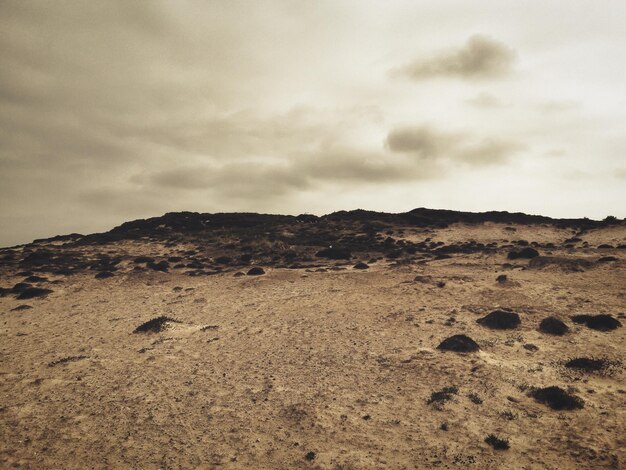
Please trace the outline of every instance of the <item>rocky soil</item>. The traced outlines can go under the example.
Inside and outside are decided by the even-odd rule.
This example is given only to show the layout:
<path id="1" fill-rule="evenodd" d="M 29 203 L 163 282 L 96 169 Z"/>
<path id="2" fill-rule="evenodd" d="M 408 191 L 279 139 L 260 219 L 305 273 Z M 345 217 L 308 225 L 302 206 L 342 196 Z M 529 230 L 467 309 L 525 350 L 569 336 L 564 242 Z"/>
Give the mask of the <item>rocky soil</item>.
<path id="1" fill-rule="evenodd" d="M 0 468 L 328 468 L 332 469 L 495 468 L 546 469 L 619 468 L 626 464 L 626 315 L 626 226 L 623 221 L 560 220 L 499 212 L 476 214 L 420 209 L 406 213 L 341 212 L 322 217 L 179 213 L 126 223 L 104 234 L 60 236 L 0 250 Z"/>

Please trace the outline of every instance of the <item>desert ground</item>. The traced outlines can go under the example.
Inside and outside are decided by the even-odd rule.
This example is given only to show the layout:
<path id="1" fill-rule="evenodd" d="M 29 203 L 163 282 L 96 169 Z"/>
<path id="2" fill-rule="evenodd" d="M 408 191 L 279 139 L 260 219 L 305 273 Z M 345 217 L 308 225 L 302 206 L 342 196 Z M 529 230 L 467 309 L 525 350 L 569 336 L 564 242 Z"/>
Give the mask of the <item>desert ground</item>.
<path id="1" fill-rule="evenodd" d="M 412 218 L 360 211 L 316 218 L 248 215 L 215 216 L 184 213 L 128 223 L 104 234 L 56 237 L 0 251 L 0 468 L 99 468 L 410 469 L 439 468 L 583 469 L 622 468 L 626 463 L 626 384 L 625 380 L 626 226 L 623 221 L 554 220 L 503 214 L 478 217 L 424 212 Z M 454 335 L 466 335 L 449 350 L 438 346 Z"/>

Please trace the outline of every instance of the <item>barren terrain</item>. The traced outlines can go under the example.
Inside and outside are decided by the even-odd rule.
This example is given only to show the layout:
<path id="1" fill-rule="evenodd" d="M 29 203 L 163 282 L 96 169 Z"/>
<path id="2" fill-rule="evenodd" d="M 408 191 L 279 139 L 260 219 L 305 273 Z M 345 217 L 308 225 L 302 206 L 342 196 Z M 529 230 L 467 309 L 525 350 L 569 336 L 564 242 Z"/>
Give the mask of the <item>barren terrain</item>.
<path id="1" fill-rule="evenodd" d="M 329 468 L 333 469 L 494 468 L 621 468 L 626 462 L 625 306 L 626 302 L 626 226 L 623 222 L 561 221 L 504 213 L 477 215 L 425 211 L 401 216 L 358 211 L 322 217 L 177 214 L 126 224 L 105 234 L 58 237 L 0 251 L 0 468 Z M 443 340 L 464 334 L 479 347 L 465 352 L 437 348 Z M 477 323 L 493 311 L 514 312 L 512 324 L 501 313 Z"/>

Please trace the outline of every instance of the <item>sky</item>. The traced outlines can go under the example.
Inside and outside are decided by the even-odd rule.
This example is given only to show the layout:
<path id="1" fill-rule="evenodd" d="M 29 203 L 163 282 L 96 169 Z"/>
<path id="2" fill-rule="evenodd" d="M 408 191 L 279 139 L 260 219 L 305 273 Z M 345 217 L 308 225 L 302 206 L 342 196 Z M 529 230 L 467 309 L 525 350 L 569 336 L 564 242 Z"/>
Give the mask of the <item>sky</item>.
<path id="1" fill-rule="evenodd" d="M 506 210 L 559 217 L 626 218 L 626 1 L 498 0 L 322 0 L 310 2 L 292 0 L 68 1 L 1 0 L 0 5 L 0 247 L 58 234 L 105 231 L 122 222 L 182 210 L 205 212 L 249 211 L 287 214 L 322 213 L 359 208 L 398 213 L 420 207 L 473 211 Z"/>

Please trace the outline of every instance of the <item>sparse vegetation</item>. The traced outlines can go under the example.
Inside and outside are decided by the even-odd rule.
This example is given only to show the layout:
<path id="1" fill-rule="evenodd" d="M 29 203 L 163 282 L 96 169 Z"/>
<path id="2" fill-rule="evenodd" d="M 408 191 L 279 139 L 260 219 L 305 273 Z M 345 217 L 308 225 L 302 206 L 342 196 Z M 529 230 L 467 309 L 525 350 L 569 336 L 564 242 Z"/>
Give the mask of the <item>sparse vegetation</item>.
<path id="1" fill-rule="evenodd" d="M 510 447 L 509 441 L 507 439 L 501 438 L 493 434 L 489 434 L 484 441 L 496 450 L 508 450 Z"/>
<path id="2" fill-rule="evenodd" d="M 568 392 L 557 386 L 551 386 L 549 387 L 532 389 L 530 394 L 537 402 L 545 404 L 555 410 L 573 410 L 582 409 L 584 406 L 584 401 L 580 398 Z"/>

